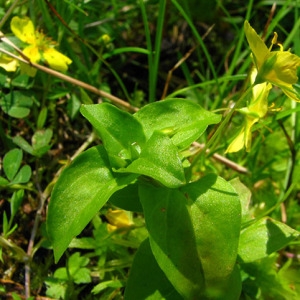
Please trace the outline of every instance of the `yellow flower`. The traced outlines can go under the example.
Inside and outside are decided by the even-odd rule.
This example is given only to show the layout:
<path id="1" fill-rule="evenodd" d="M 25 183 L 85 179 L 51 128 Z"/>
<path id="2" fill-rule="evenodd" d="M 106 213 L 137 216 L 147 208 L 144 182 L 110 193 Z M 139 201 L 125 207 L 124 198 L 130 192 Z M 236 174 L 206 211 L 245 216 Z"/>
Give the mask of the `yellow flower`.
<path id="1" fill-rule="evenodd" d="M 115 210 L 109 209 L 106 215 L 105 215 L 109 223 L 107 226 L 108 231 L 111 232 L 119 228 L 122 228 L 131 226 L 133 224 L 129 217 L 127 212 L 123 210 Z"/>
<path id="2" fill-rule="evenodd" d="M 43 60 L 52 68 L 56 70 L 64 72 L 68 69 L 68 65 L 72 62 L 68 57 L 62 54 L 56 50 L 54 48 L 55 43 L 50 39 L 45 36 L 42 32 L 36 31 L 32 22 L 28 17 L 20 18 L 16 16 L 12 18 L 10 26 L 13 33 L 24 43 L 28 44 L 23 51 L 24 55 L 28 57 L 33 63 L 37 63 L 41 60 Z M 31 76 L 35 76 L 37 70 L 21 62 L 21 71 Z"/>
<path id="3" fill-rule="evenodd" d="M 230 153 L 239 151 L 245 146 L 247 152 L 249 152 L 251 148 L 252 136 L 252 129 L 253 125 L 266 115 L 268 108 L 268 95 L 271 88 L 272 87 L 270 83 L 266 82 L 254 85 L 252 89 L 252 97 L 250 102 L 248 106 L 238 110 L 245 115 L 245 119 L 244 124 L 238 135 L 236 137 L 227 148 L 226 153 Z M 257 70 L 253 69 L 251 73 L 251 82 L 254 83 L 257 76 Z"/>
<path id="4" fill-rule="evenodd" d="M 300 67 L 300 57 L 287 51 L 283 51 L 283 47 L 279 43 L 280 51 L 271 51 L 273 45 L 277 43 L 277 33 L 274 33 L 274 37 L 270 49 L 269 49 L 251 26 L 248 21 L 245 21 L 244 26 L 245 34 L 253 55 L 253 59 L 258 72 L 255 82 L 256 84 L 264 82 L 268 82 L 282 89 L 283 92 L 290 98 L 296 101 L 300 101 L 300 96 L 294 88 L 293 85 L 298 82 L 297 72 L 297 68 Z"/>

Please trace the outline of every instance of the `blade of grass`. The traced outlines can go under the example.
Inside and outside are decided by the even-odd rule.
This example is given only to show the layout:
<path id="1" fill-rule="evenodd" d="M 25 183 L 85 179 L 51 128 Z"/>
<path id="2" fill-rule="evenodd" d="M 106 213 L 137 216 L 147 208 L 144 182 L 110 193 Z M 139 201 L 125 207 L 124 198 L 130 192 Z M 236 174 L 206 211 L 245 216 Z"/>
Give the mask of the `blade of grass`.
<path id="1" fill-rule="evenodd" d="M 124 53 L 130 53 L 128 52 L 143 54 L 149 55 L 151 53 L 146 49 L 138 47 L 121 47 L 123 48 L 118 48 L 111 51 L 102 55 L 103 59 L 107 59 L 115 55 L 118 55 Z"/>
<path id="2" fill-rule="evenodd" d="M 149 76 L 149 102 L 152 102 L 153 97 L 154 98 L 152 94 L 150 96 L 150 93 L 153 93 L 153 89 L 152 88 L 154 84 L 153 81 L 153 77 L 152 73 L 153 67 L 153 52 L 150 33 L 148 20 L 146 10 L 145 5 L 143 0 L 141 0 L 139 1 L 142 17 L 144 26 L 146 42 L 147 48 L 149 52 L 148 56 Z"/>
<path id="3" fill-rule="evenodd" d="M 216 83 L 214 79 L 212 80 L 211 80 L 203 82 L 183 88 L 174 92 L 173 93 L 168 95 L 166 98 L 167 99 L 176 97 L 176 96 L 187 92 L 190 90 L 198 88 L 203 88 L 207 86 L 212 85 Z M 219 78 L 218 81 L 220 83 L 224 82 L 224 83 L 228 84 L 228 82 L 233 81 L 241 81 L 246 79 L 247 78 L 247 74 L 241 74 L 237 75 L 225 76 Z"/>
<path id="4" fill-rule="evenodd" d="M 159 10 L 157 19 L 156 34 L 155 38 L 154 55 L 153 67 L 149 66 L 150 70 L 152 68 L 150 76 L 152 76 L 153 77 L 151 81 L 153 85 L 154 86 L 149 86 L 150 90 L 149 102 L 154 102 L 156 97 L 156 90 L 158 75 L 158 69 L 160 58 L 161 46 L 163 29 L 165 16 L 166 0 L 160 0 L 159 5 Z"/>
<path id="5" fill-rule="evenodd" d="M 207 60 L 209 67 L 213 75 L 214 80 L 218 90 L 218 95 L 221 96 L 219 85 L 219 82 L 215 67 L 212 60 L 210 55 L 203 41 L 191 19 L 187 14 L 182 7 L 176 0 L 172 0 L 172 2 L 187 22 L 191 29 L 198 43 L 201 47 Z"/>
<path id="6" fill-rule="evenodd" d="M 153 50 L 151 40 L 151 36 L 149 28 L 148 18 L 147 17 L 145 5 L 143 0 L 139 0 L 140 4 L 142 15 L 145 31 L 146 42 L 148 51 L 148 55 L 149 77 L 149 103 L 154 102 L 156 97 L 156 89 L 160 56 L 161 45 L 163 28 L 166 4 L 166 0 L 160 0 L 158 5 L 159 9 L 158 13 L 156 31 L 154 49 L 154 53 Z"/>
<path id="7" fill-rule="evenodd" d="M 235 50 L 228 70 L 226 75 L 232 75 L 236 67 L 238 61 L 241 54 L 241 51 L 242 45 L 244 41 L 244 30 L 239 30 L 239 35 Z M 222 100 L 225 95 L 224 94 L 228 87 L 226 82 L 224 82 L 224 83 L 220 88 L 220 96 L 222 96 L 218 99 L 219 100 L 214 102 L 214 107 L 211 108 L 213 109 L 219 107 Z M 250 17 L 250 16 L 252 9 L 253 4 L 253 0 L 250 0 L 248 4 L 247 5 L 247 10 L 245 18 L 247 21 Z M 225 7 L 224 10 L 226 10 Z"/>

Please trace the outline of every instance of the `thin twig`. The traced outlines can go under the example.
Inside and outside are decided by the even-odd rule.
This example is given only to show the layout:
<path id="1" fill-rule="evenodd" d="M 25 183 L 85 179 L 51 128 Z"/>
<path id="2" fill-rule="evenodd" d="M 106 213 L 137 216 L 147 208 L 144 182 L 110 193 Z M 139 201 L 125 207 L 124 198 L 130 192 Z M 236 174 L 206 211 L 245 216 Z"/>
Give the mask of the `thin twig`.
<path id="1" fill-rule="evenodd" d="M 31 62 L 29 58 L 25 56 L 23 52 L 4 36 L 2 32 L 0 32 L 0 39 L 5 43 L 9 45 L 23 57 L 20 57 L 4 49 L 0 48 L 0 52 L 2 52 L 16 59 L 37 69 L 56 77 L 61 79 L 72 84 L 83 88 L 93 93 L 111 100 L 114 104 L 119 105 L 130 110 L 134 112 L 138 111 L 138 108 L 131 105 L 127 102 L 102 90 L 98 89 L 93 86 L 64 74 L 44 66 Z"/>
<path id="2" fill-rule="evenodd" d="M 230 160 L 225 157 L 220 155 L 217 153 L 213 153 L 212 156 L 214 159 L 222 163 L 232 169 L 240 173 L 246 174 L 249 173 L 248 169 Z M 202 150 L 203 149 L 205 148 L 205 144 L 201 144 L 197 142 L 194 142 L 193 145 L 194 146 Z M 210 151 L 209 149 L 205 149 L 206 153 L 210 153 Z"/>

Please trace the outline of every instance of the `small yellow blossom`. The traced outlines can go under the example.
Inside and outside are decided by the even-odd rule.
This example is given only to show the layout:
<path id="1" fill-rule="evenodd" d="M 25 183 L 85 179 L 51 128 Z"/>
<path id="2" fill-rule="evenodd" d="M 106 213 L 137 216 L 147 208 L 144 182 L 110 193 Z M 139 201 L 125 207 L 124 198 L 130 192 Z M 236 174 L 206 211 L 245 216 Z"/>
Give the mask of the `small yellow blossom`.
<path id="1" fill-rule="evenodd" d="M 115 210 L 109 209 L 106 215 L 105 215 L 109 223 L 107 224 L 107 228 L 109 232 L 111 232 L 119 228 L 122 228 L 129 227 L 133 224 L 129 217 L 127 212 L 123 210 L 118 210 L 120 209 Z"/>
<path id="2" fill-rule="evenodd" d="M 279 43 L 280 51 L 271 51 L 273 45 L 277 43 L 277 33 L 274 33 L 274 37 L 270 49 L 269 49 L 251 26 L 248 21 L 245 21 L 244 26 L 245 34 L 253 55 L 253 59 L 258 72 L 255 83 L 269 82 L 273 85 L 277 86 L 290 98 L 296 101 L 300 101 L 300 96 L 294 88 L 293 85 L 298 82 L 297 71 L 298 67 L 300 67 L 300 57 L 287 51 L 283 51 L 283 47 Z"/>
<path id="3" fill-rule="evenodd" d="M 16 16 L 12 18 L 10 26 L 12 31 L 20 40 L 29 45 L 24 48 L 23 52 L 25 56 L 29 58 L 31 62 L 36 63 L 43 60 L 52 68 L 56 70 L 64 72 L 68 69 L 68 65 L 72 62 L 68 57 L 62 54 L 56 50 L 54 48 L 55 43 L 50 39 L 45 36 L 42 32 L 36 31 L 32 22 L 28 17 L 20 18 Z M 21 62 L 21 71 L 31 76 L 35 76 L 37 70 Z"/>
<path id="4" fill-rule="evenodd" d="M 101 39 L 101 40 L 105 45 L 111 42 L 111 37 L 107 34 L 103 34 L 100 39 Z"/>
<path id="5" fill-rule="evenodd" d="M 236 137 L 227 148 L 226 153 L 230 153 L 239 151 L 245 146 L 247 152 L 249 152 L 251 148 L 252 136 L 252 129 L 253 125 L 266 115 L 268 108 L 268 95 L 271 88 L 271 84 L 266 82 L 254 85 L 252 89 L 252 97 L 250 102 L 248 106 L 238 110 L 245 115 L 245 119 L 244 124 L 238 135 Z M 251 82 L 254 83 L 257 76 L 257 70 L 253 69 L 251 73 Z"/>

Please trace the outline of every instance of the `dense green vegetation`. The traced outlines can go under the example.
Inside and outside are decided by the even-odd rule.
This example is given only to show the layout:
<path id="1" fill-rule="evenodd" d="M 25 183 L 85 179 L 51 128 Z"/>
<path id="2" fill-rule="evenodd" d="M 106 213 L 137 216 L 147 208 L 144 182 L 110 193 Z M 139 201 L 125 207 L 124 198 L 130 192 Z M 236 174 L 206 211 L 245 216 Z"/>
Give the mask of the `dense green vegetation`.
<path id="1" fill-rule="evenodd" d="M 300 4 L 298 0 L 278 1 L 240 1 L 152 0 L 146 1 L 66 0 L 8 1 L 0 0 L 0 86 L 0 299 L 165 299 L 300 299 L 299 249 L 300 212 L 299 153 L 300 146 L 299 87 L 298 76 L 300 68 Z M 259 71 L 256 80 L 253 66 Z"/>

